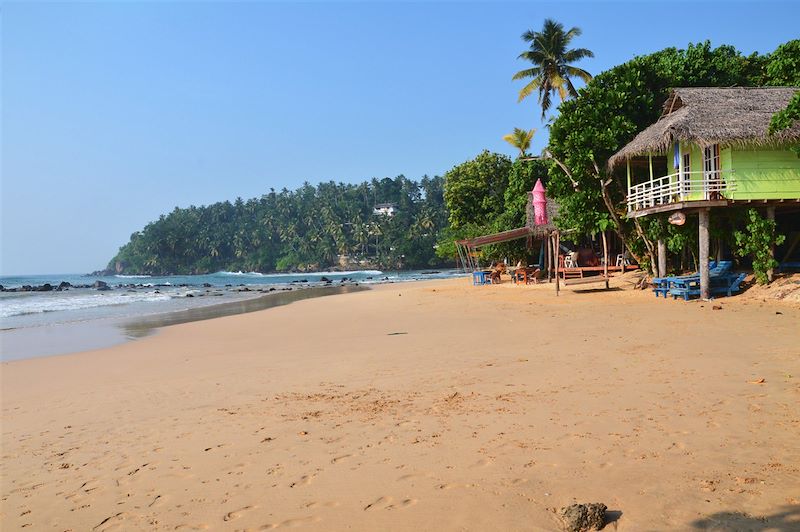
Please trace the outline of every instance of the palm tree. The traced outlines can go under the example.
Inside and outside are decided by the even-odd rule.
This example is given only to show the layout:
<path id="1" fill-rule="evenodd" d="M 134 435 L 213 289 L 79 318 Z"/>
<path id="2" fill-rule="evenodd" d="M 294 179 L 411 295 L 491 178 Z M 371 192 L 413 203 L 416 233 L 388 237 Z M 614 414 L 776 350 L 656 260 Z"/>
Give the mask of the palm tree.
<path id="1" fill-rule="evenodd" d="M 534 66 L 518 72 L 513 76 L 513 80 L 532 78 L 530 82 L 520 90 L 518 101 L 521 101 L 538 89 L 539 101 L 542 107 L 542 119 L 550 107 L 552 95 L 557 92 L 562 102 L 569 96 L 578 96 L 570 77 L 579 77 L 585 82 L 591 81 L 591 75 L 586 71 L 570 64 L 583 58 L 594 57 L 593 52 L 584 48 L 568 49 L 570 42 L 582 33 L 580 28 L 574 27 L 565 32 L 562 24 L 547 18 L 541 32 L 536 32 L 529 30 L 522 35 L 522 39 L 530 44 L 530 48 L 517 57 L 531 62 Z"/>
<path id="2" fill-rule="evenodd" d="M 527 157 L 527 151 L 530 147 L 531 141 L 537 129 L 526 130 L 514 127 L 513 132 L 502 137 L 503 139 L 514 147 L 520 150 L 520 154 L 519 157 Z"/>

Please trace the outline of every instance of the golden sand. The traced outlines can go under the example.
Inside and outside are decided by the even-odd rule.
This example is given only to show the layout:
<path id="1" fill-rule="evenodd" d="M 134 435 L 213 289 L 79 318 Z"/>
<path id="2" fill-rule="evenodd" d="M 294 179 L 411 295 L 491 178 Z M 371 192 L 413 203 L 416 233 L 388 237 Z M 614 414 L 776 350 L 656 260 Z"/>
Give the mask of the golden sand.
<path id="1" fill-rule="evenodd" d="M 465 279 L 381 286 L 371 291 L 303 301 L 275 309 L 169 327 L 153 337 L 100 351 L 7 363 L 2 365 L 2 530 L 252 530 L 288 527 L 324 530 L 554 530 L 561 526 L 555 510 L 573 502 L 604 502 L 611 510 L 609 530 L 689 530 L 703 526 L 800 528 L 800 307 L 745 298 L 731 298 L 712 303 L 662 301 L 643 291 L 590 292 L 567 289 L 556 299 L 551 285 L 471 287 Z"/>

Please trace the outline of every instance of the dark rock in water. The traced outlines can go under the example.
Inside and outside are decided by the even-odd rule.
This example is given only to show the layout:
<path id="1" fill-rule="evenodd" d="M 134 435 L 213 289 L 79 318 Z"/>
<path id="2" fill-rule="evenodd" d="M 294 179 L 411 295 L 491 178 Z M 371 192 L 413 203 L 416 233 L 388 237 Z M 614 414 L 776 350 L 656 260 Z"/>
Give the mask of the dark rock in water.
<path id="1" fill-rule="evenodd" d="M 44 292 L 47 291 L 51 291 L 53 290 L 53 286 L 48 283 L 46 283 L 36 288 L 36 291 Z"/>
<path id="2" fill-rule="evenodd" d="M 193 294 L 189 293 L 187 293 L 185 297 L 189 298 L 193 298 L 194 296 Z"/>
<path id="3" fill-rule="evenodd" d="M 371 280 L 374 278 L 371 276 L 366 277 L 367 280 Z"/>
<path id="4" fill-rule="evenodd" d="M 276 290 L 276 288 L 275 287 L 271 287 L 270 289 L 269 287 L 269 292 L 272 292 Z"/>
<path id="5" fill-rule="evenodd" d="M 322 276 L 320 280 L 320 282 L 331 282 L 331 280 L 325 276 Z"/>
<path id="6" fill-rule="evenodd" d="M 71 287 L 72 287 L 71 283 L 64 281 L 63 281 L 58 285 L 57 290 L 60 291 L 70 288 Z"/>
<path id="7" fill-rule="evenodd" d="M 92 287 L 98 289 L 102 288 L 106 288 L 108 286 L 106 282 L 99 280 L 98 280 L 93 283 Z"/>
<path id="8" fill-rule="evenodd" d="M 99 291 L 107 291 L 112 290 L 112 288 L 106 285 L 107 286 L 102 286 L 97 288 L 96 290 Z"/>
<path id="9" fill-rule="evenodd" d="M 2 285 L 0 285 L 0 292 L 1 292 L 5 291 L 5 287 Z"/>
<path id="10" fill-rule="evenodd" d="M 156 294 L 160 294 L 160 291 L 159 290 L 155 290 L 154 293 Z"/>
<path id="11" fill-rule="evenodd" d="M 561 516 L 563 520 L 564 528 L 565 532 L 588 532 L 592 530 L 601 530 L 605 523 L 605 513 L 607 509 L 607 505 L 600 503 L 590 503 L 588 504 L 573 504 L 561 509 Z"/>
<path id="12" fill-rule="evenodd" d="M 213 286 L 209 283 L 203 283 L 202 287 L 209 288 Z"/>
<path id="13" fill-rule="evenodd" d="M 422 273 L 421 271 L 421 275 L 429 275 L 442 273 L 439 271 L 423 271 Z"/>

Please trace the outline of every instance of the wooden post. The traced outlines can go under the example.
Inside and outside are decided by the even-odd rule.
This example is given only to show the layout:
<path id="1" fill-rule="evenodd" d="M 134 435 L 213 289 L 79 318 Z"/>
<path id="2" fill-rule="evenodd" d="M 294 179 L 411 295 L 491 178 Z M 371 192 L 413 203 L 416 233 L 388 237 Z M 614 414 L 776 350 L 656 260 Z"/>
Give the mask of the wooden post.
<path id="1" fill-rule="evenodd" d="M 710 295 L 709 260 L 709 208 L 699 210 L 699 252 L 700 292 L 700 297 L 704 300 L 708 300 Z"/>
<path id="2" fill-rule="evenodd" d="M 556 232 L 555 238 L 554 255 L 555 273 L 556 295 L 558 296 L 560 291 L 559 270 L 559 266 L 560 262 L 559 259 L 560 237 L 560 233 Z"/>
<path id="3" fill-rule="evenodd" d="M 768 206 L 766 210 L 767 219 L 773 222 L 775 221 L 775 206 Z M 768 282 L 772 283 L 774 276 L 774 272 L 773 268 L 767 269 L 767 276 Z M 774 260 L 775 252 L 775 247 L 773 242 L 770 247 L 770 257 Z"/>
<path id="4" fill-rule="evenodd" d="M 549 284 L 552 280 L 552 262 L 551 258 L 552 252 L 552 235 L 548 234 L 546 238 L 546 249 L 545 266 L 547 273 L 547 278 Z"/>
<path id="5" fill-rule="evenodd" d="M 603 252 L 604 256 L 604 266 L 605 288 L 607 289 L 609 288 L 608 265 L 608 249 L 606 233 L 605 231 L 602 231 Z M 624 267 L 623 272 L 624 274 Z"/>
<path id="6" fill-rule="evenodd" d="M 657 241 L 658 261 L 658 277 L 666 277 L 667 271 L 667 266 L 666 243 L 662 238 Z"/>

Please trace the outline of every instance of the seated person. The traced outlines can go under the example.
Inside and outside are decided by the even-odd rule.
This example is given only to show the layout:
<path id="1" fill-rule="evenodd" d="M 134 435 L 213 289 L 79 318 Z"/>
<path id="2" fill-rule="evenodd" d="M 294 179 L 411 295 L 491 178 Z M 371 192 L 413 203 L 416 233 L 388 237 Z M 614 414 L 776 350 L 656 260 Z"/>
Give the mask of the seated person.
<path id="1" fill-rule="evenodd" d="M 491 272 L 490 277 L 492 283 L 501 283 L 501 274 L 506 273 L 506 267 L 505 263 L 499 262 L 494 264 Z"/>

